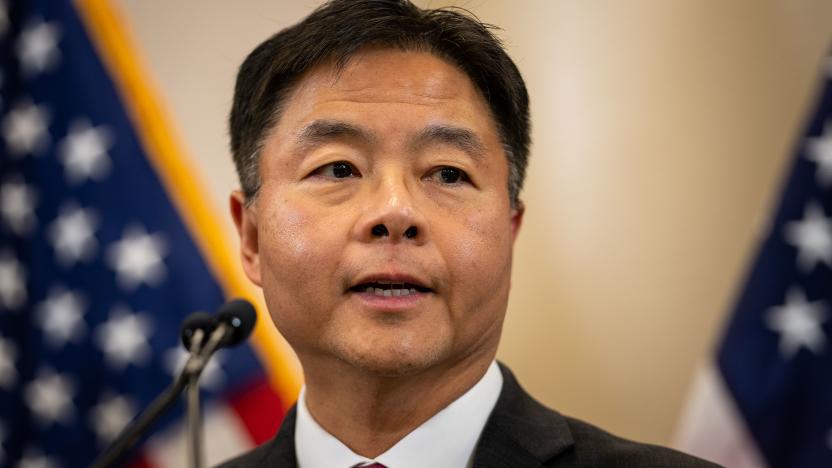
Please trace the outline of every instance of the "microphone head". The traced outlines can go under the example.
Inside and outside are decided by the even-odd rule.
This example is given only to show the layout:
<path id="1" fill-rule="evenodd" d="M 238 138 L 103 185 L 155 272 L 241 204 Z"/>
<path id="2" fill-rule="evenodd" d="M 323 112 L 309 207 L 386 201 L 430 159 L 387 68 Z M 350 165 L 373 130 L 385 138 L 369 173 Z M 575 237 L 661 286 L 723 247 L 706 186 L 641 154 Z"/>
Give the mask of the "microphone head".
<path id="1" fill-rule="evenodd" d="M 255 325 L 257 316 L 254 308 L 252 304 L 246 300 L 242 299 L 234 299 L 221 306 L 217 314 L 217 322 L 226 324 L 230 330 L 226 335 L 221 345 L 225 347 L 235 346 L 245 340 L 251 333 Z"/>
<path id="2" fill-rule="evenodd" d="M 213 316 L 204 312 L 195 312 L 186 317 L 182 325 L 181 332 L 181 336 L 182 342 L 186 350 L 190 351 L 191 347 L 191 343 L 194 335 L 197 330 L 203 330 L 203 345 L 207 339 L 207 338 L 216 327 L 217 325 Z"/>

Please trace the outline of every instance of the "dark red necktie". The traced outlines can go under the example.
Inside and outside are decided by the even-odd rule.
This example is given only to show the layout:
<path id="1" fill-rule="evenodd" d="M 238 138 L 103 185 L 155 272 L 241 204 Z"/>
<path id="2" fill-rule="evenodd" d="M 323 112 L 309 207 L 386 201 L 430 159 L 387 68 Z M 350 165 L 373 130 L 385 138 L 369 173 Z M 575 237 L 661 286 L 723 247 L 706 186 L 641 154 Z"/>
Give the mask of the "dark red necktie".
<path id="1" fill-rule="evenodd" d="M 375 463 L 367 464 L 357 464 L 352 467 L 353 468 L 387 468 L 386 466 L 376 462 Z"/>

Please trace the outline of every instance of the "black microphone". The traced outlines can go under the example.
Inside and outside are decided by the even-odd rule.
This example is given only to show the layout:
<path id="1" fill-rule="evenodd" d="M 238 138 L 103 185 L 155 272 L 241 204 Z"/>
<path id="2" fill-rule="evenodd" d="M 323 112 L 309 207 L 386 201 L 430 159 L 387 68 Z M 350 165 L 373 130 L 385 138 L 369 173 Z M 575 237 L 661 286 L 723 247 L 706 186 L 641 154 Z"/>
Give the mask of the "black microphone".
<path id="1" fill-rule="evenodd" d="M 225 325 L 227 329 L 220 344 L 221 347 L 231 347 L 237 345 L 246 339 L 251 333 L 255 325 L 257 316 L 253 305 L 249 302 L 243 299 L 235 299 L 224 304 L 219 310 L 216 319 L 219 326 Z"/>
<path id="2" fill-rule="evenodd" d="M 251 303 L 243 299 L 235 299 L 222 305 L 215 316 L 197 313 L 190 315 L 183 328 L 183 344 L 190 345 L 190 339 L 198 334 L 201 336 L 201 343 L 186 364 L 185 372 L 198 378 L 202 370 L 215 352 L 221 348 L 234 346 L 244 341 L 251 333 L 256 322 L 256 312 Z"/>
<path id="3" fill-rule="evenodd" d="M 198 331 L 202 331 L 202 342 L 219 327 L 223 326 L 222 337 L 217 347 L 234 347 L 246 339 L 252 331 L 256 322 L 256 312 L 253 306 L 247 301 L 243 299 L 235 299 L 222 305 L 215 316 L 202 312 L 196 312 L 185 318 L 181 330 L 181 339 L 184 346 L 187 350 L 191 350 L 193 338 Z"/>
<path id="4" fill-rule="evenodd" d="M 217 326 L 216 318 L 209 314 L 204 312 L 195 312 L 187 317 L 184 321 L 181 330 L 181 339 L 186 350 L 191 351 L 191 347 L 194 336 L 198 331 L 202 331 L 199 346 L 202 346 L 206 338 L 214 331 Z"/>

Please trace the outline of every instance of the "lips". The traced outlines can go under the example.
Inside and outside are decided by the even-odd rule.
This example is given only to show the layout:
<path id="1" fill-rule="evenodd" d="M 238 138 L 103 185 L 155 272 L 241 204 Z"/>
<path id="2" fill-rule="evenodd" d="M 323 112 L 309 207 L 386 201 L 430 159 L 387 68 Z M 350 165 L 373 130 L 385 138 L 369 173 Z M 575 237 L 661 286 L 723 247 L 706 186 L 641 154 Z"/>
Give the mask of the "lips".
<path id="1" fill-rule="evenodd" d="M 353 286 L 348 289 L 351 291 L 372 294 L 377 296 L 394 297 L 406 296 L 414 294 L 431 292 L 432 290 L 428 287 L 419 279 L 404 275 L 394 275 L 390 276 L 382 275 L 373 275 L 361 279 Z"/>

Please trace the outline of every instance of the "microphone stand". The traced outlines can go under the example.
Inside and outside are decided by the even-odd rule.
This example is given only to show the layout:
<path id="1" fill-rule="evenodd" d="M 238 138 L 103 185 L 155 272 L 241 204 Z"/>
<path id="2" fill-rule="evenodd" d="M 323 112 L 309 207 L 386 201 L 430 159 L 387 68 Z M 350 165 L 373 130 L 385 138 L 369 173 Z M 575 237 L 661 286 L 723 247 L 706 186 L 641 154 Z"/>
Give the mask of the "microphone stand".
<path id="1" fill-rule="evenodd" d="M 186 321 L 183 330 L 183 342 L 188 348 L 190 355 L 183 369 L 176 377 L 173 383 L 158 396 L 150 404 L 133 422 L 128 425 L 99 457 L 92 463 L 91 468 L 107 468 L 115 466 L 120 459 L 175 402 L 177 397 L 187 388 L 186 398 L 190 445 L 189 463 L 192 468 L 202 468 L 204 464 L 202 453 L 202 420 L 200 410 L 199 377 L 213 354 L 221 347 L 234 346 L 245 340 L 253 329 L 256 322 L 256 311 L 250 303 L 242 299 L 235 299 L 221 306 L 215 318 L 207 314 L 199 312 L 191 315 Z M 202 345 L 208 333 L 208 341 Z"/>
<path id="2" fill-rule="evenodd" d="M 202 453 L 202 423 L 200 411 L 199 378 L 209 359 L 219 347 L 229 326 L 221 323 L 210 335 L 204 347 L 200 346 L 205 338 L 203 330 L 196 330 L 191 341 L 190 356 L 183 369 L 171 385 L 160 394 L 135 421 L 130 424 L 92 464 L 90 468 L 105 468 L 114 467 L 119 460 L 157 420 L 175 404 L 178 396 L 187 388 L 187 413 L 190 446 L 189 455 L 189 465 L 193 468 L 202 468 L 204 464 Z"/>
<path id="3" fill-rule="evenodd" d="M 188 361 L 182 374 L 187 374 L 187 397 L 186 401 L 189 439 L 190 444 L 189 459 L 191 468 L 204 468 L 203 452 L 202 425 L 199 386 L 199 379 L 210 358 L 218 348 L 225 336 L 228 327 L 222 322 L 210 335 L 206 345 L 199 350 L 203 337 L 203 330 L 196 330 L 191 343 L 191 353 L 194 358 Z"/>
<path id="4" fill-rule="evenodd" d="M 187 393 L 186 406 L 189 437 L 190 441 L 189 460 L 191 468 L 200 468 L 203 466 L 202 451 L 202 426 L 199 387 L 199 379 L 201 368 L 195 372 L 194 369 L 188 369 L 188 363 L 192 367 L 196 367 L 197 359 L 193 359 L 186 364 L 184 372 L 188 374 L 187 383 Z M 204 336 L 204 331 L 200 329 L 195 331 L 191 343 L 190 352 L 192 356 L 198 356 Z"/>

